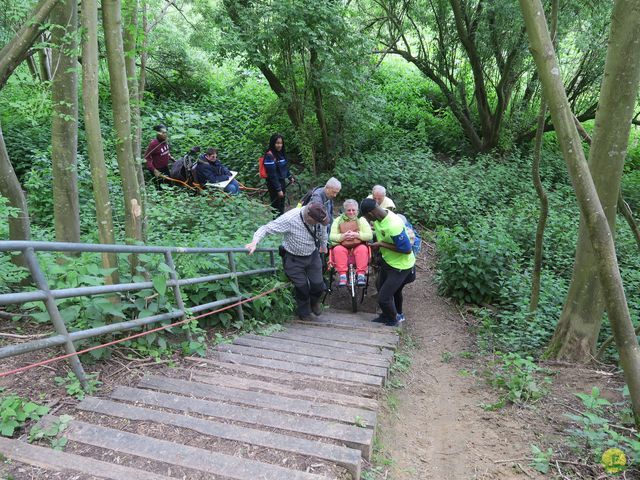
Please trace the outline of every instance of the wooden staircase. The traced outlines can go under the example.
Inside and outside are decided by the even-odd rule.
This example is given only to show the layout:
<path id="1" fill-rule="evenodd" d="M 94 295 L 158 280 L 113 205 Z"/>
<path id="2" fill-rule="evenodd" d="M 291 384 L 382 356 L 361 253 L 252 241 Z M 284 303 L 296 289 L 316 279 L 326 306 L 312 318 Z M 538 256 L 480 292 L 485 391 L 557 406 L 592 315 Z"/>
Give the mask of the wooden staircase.
<path id="1" fill-rule="evenodd" d="M 8 458 L 52 472 L 63 472 L 69 474 L 50 478 L 160 479 L 314 480 L 360 478 L 362 459 L 370 460 L 377 419 L 377 398 L 385 381 L 399 339 L 395 330 L 366 321 L 373 315 L 326 312 L 319 321 L 294 323 L 269 336 L 245 335 L 211 350 L 208 358 L 189 358 L 166 376 L 146 375 L 136 387 L 118 386 L 106 397 L 86 397 L 76 408 L 76 414 L 62 435 L 69 439 L 64 453 L 19 441 L 0 438 L 0 453 Z M 55 417 L 49 416 L 41 420 L 44 424 L 55 421 Z"/>

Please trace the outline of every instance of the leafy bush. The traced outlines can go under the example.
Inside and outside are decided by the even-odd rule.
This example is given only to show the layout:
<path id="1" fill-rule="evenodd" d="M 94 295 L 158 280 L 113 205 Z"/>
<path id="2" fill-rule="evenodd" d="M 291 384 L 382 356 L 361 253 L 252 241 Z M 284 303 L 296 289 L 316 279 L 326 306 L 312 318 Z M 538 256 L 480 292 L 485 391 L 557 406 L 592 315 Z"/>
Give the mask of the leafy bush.
<path id="1" fill-rule="evenodd" d="M 501 408 L 508 403 L 517 404 L 534 403 L 546 394 L 551 383 L 550 377 L 545 376 L 539 381 L 537 377 L 541 374 L 549 375 L 550 371 L 540 367 L 533 362 L 533 357 L 523 357 L 516 353 L 506 353 L 496 352 L 497 359 L 491 363 L 486 373 L 488 382 L 504 392 L 499 401 L 489 405 L 483 405 L 484 409 L 491 410 Z"/>
<path id="2" fill-rule="evenodd" d="M 17 429 L 21 428 L 30 420 L 37 420 L 49 411 L 48 407 L 31 402 L 24 398 L 14 395 L 0 397 L 0 433 L 2 436 L 11 437 Z"/>
<path id="3" fill-rule="evenodd" d="M 505 276 L 517 269 L 516 259 L 518 255 L 518 248 L 507 232 L 490 226 L 486 223 L 477 223 L 469 226 L 467 230 L 460 227 L 449 229 L 440 229 L 437 234 L 436 243 L 438 253 L 436 277 L 440 293 L 451 297 L 461 302 L 481 304 L 486 303 L 493 303 L 499 298 L 500 288 Z"/>

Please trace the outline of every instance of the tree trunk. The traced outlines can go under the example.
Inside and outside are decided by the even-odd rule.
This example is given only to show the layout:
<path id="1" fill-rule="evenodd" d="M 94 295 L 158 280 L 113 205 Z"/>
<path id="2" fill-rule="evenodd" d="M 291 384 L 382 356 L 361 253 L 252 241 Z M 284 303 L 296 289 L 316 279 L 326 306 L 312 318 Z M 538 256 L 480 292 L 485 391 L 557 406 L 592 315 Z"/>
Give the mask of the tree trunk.
<path id="1" fill-rule="evenodd" d="M 125 205 L 125 230 L 127 241 L 142 241 L 142 213 L 139 187 L 132 150 L 129 96 L 123 48 L 121 10 L 120 0 L 102 0 L 102 12 L 110 80 L 114 123 L 116 134 L 116 153 L 123 186 Z"/>
<path id="2" fill-rule="evenodd" d="M 640 33 L 640 21 L 634 17 L 640 8 L 640 1 L 625 1 L 625 10 L 617 10 L 618 14 L 632 17 L 625 22 L 613 15 L 605 72 L 595 124 L 589 159 L 589 166 L 598 195 L 606 216 L 612 236 L 615 236 L 616 211 L 634 104 L 629 105 L 629 98 L 636 98 L 640 76 L 640 51 L 634 43 L 623 36 L 633 32 Z M 586 219 L 582 215 L 572 279 L 560 319 L 549 348 L 552 357 L 581 362 L 589 362 L 594 354 L 605 307 L 595 255 L 585 223 Z M 630 49 L 629 57 L 620 57 L 621 48 Z"/>
<path id="3" fill-rule="evenodd" d="M 617 206 L 618 210 L 623 216 L 626 220 L 636 241 L 637 246 L 640 250 L 640 229 L 637 224 L 634 218 L 632 210 L 624 199 L 620 190 L 617 202 Z"/>
<path id="4" fill-rule="evenodd" d="M 10 161 L 4 140 L 1 125 L 0 127 L 0 194 L 9 200 L 9 205 L 19 210 L 18 217 L 9 217 L 9 238 L 12 240 L 31 240 L 29 215 L 27 205 L 26 198 Z"/>
<path id="5" fill-rule="evenodd" d="M 51 36 L 54 45 L 53 60 L 54 69 L 51 88 L 53 108 L 52 129 L 52 162 L 54 213 L 56 240 L 64 242 L 80 242 L 80 225 L 77 168 L 78 120 L 77 30 L 77 2 L 73 0 L 64 0 L 51 11 L 51 22 L 53 26 Z"/>
<path id="6" fill-rule="evenodd" d="M 141 193 L 142 221 L 141 232 L 142 230 L 142 238 L 146 240 L 146 217 L 145 210 L 146 206 L 145 183 L 141 155 L 141 108 L 142 96 L 138 93 L 139 85 L 137 69 L 137 55 L 138 47 L 137 43 L 138 33 L 138 14 L 139 4 L 138 0 L 126 0 L 124 7 L 124 14 L 123 45 L 125 56 L 125 63 L 129 92 L 129 96 L 131 116 L 132 148 L 139 188 Z"/>
<path id="7" fill-rule="evenodd" d="M 28 67 L 32 77 L 35 81 L 39 80 L 39 76 L 37 66 L 32 54 L 31 54 L 27 56 L 26 61 Z"/>
<path id="8" fill-rule="evenodd" d="M 0 51 L 0 89 L 4 86 L 8 78 L 15 69 L 24 59 L 29 49 L 33 44 L 35 40 L 40 33 L 41 25 L 49 15 L 54 7 L 61 0 L 41 0 L 31 13 L 26 21 L 10 42 L 5 45 Z"/>
<path id="9" fill-rule="evenodd" d="M 587 163 L 562 81 L 559 67 L 540 0 L 520 0 L 532 51 L 550 108 L 552 118 L 575 191 L 582 216 L 595 255 L 593 260 L 597 265 L 597 271 L 622 366 L 632 402 L 636 425 L 640 425 L 640 351 L 626 300 L 616 256 L 614 241 L 605 211 L 601 203 Z M 625 156 L 637 90 L 640 82 L 640 50 L 634 45 L 640 33 L 640 2 L 636 0 L 616 0 L 613 10 L 610 36 L 591 156 L 594 165 L 600 161 L 603 154 L 612 163 Z M 615 175 L 617 165 L 609 165 Z M 582 338 L 574 337 L 581 344 Z"/>
<path id="10" fill-rule="evenodd" d="M 534 156 L 532 166 L 532 180 L 540 202 L 540 215 L 538 221 L 535 240 L 534 259 L 534 266 L 532 274 L 532 289 L 529 310 L 533 315 L 537 310 L 539 302 L 543 258 L 544 232 L 548 215 L 548 198 L 541 180 L 540 173 L 541 152 L 543 143 L 544 127 L 547 110 L 547 102 L 541 94 L 541 102 L 537 129 L 534 146 Z M 555 41 L 555 36 L 557 28 L 557 24 L 559 0 L 553 0 L 551 11 L 551 35 L 552 41 Z"/>
<path id="11" fill-rule="evenodd" d="M 123 45 L 125 57 L 125 64 L 128 83 L 131 113 L 132 133 L 132 147 L 137 166 L 142 164 L 138 161 L 141 153 L 141 143 L 138 135 L 140 120 L 140 108 L 138 90 L 138 77 L 136 64 L 137 56 L 138 13 L 138 0 L 125 0 L 123 20 L 124 24 L 123 33 Z"/>
<path id="12" fill-rule="evenodd" d="M 41 78 L 43 82 L 51 80 L 51 72 L 50 49 L 48 48 L 44 47 L 38 50 L 38 56 L 40 71 Z M 40 39 L 42 43 L 45 43 L 45 39 L 44 34 L 40 34 Z"/>
<path id="13" fill-rule="evenodd" d="M 97 33 L 98 10 L 96 0 L 82 0 L 81 23 L 85 35 L 82 50 L 83 87 L 83 105 L 88 154 L 89 158 L 93 183 L 93 191 L 96 209 L 96 216 L 99 240 L 103 244 L 115 244 L 115 237 L 112 213 L 104 154 L 99 114 L 98 60 L 98 44 Z M 107 269 L 117 268 L 118 264 L 117 255 L 113 253 L 102 253 L 102 266 Z M 107 276 L 107 284 L 118 283 L 118 270 Z"/>

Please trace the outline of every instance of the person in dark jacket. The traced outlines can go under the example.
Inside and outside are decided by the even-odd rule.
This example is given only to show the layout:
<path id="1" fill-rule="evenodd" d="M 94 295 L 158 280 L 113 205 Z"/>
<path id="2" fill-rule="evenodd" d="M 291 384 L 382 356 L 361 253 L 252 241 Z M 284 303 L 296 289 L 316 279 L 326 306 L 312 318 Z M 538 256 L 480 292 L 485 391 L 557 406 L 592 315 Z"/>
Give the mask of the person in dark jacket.
<path id="1" fill-rule="evenodd" d="M 264 156 L 264 164 L 267 174 L 266 182 L 270 197 L 272 209 L 276 212 L 276 217 L 284 214 L 285 204 L 285 192 L 287 184 L 287 180 L 295 181 L 289 170 L 284 141 L 283 136 L 277 133 L 270 136 L 269 147 Z"/>
<path id="2" fill-rule="evenodd" d="M 218 152 L 215 148 L 208 148 L 206 152 L 199 157 L 198 163 L 195 169 L 195 180 L 204 187 L 206 183 L 214 183 L 223 182 L 229 179 L 232 175 L 229 169 L 218 160 L 217 156 Z M 224 187 L 224 192 L 234 195 L 239 193 L 240 187 L 237 181 L 233 179 Z"/>

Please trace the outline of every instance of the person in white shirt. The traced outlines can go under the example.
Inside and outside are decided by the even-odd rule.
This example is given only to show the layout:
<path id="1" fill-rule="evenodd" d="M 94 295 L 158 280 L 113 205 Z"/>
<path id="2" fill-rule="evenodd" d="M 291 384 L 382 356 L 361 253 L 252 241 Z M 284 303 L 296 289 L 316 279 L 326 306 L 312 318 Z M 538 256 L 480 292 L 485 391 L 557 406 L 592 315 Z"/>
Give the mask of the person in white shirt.
<path id="1" fill-rule="evenodd" d="M 382 208 L 386 210 L 395 210 L 396 206 L 394 202 L 390 198 L 386 196 L 386 188 L 381 185 L 375 185 L 372 189 L 372 194 L 367 197 L 367 198 L 375 200 L 378 205 Z"/>

